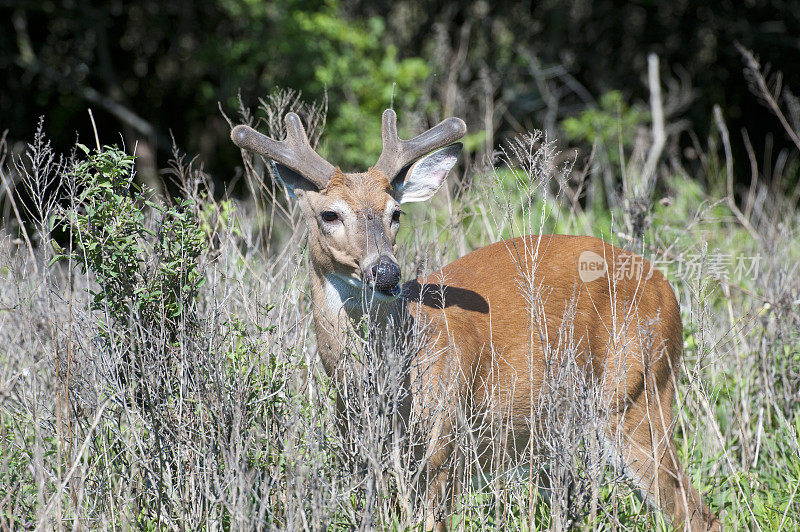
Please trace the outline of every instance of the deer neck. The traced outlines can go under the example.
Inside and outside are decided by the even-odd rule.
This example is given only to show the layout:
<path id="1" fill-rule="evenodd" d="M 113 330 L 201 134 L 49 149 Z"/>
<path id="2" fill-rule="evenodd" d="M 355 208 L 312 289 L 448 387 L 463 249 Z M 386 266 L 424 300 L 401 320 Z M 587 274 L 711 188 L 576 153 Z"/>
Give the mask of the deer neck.
<path id="1" fill-rule="evenodd" d="M 313 314 L 317 337 L 318 350 L 327 373 L 333 377 L 346 348 L 358 349 L 360 344 L 353 341 L 363 320 L 368 318 L 370 327 L 382 327 L 389 323 L 398 314 L 400 307 L 400 299 L 381 301 L 374 298 L 370 301 L 366 300 L 363 290 L 360 286 L 347 278 L 333 273 L 326 273 L 312 263 L 311 290 L 313 305 Z"/>

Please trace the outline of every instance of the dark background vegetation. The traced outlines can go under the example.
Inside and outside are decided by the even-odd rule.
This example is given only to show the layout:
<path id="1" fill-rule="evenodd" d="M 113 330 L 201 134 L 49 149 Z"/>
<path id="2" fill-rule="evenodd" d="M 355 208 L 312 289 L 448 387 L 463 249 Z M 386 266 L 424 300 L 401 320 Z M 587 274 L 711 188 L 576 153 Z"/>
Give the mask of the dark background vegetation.
<path id="1" fill-rule="evenodd" d="M 607 91 L 618 90 L 627 105 L 647 105 L 647 55 L 655 52 L 660 58 L 662 82 L 672 91 L 665 108 L 672 122 L 703 139 L 713 129 L 712 106 L 721 105 L 731 133 L 738 183 L 749 182 L 750 168 L 740 130 L 746 128 L 763 173 L 790 142 L 779 123 L 753 94 L 743 73 L 744 62 L 735 42 L 752 51 L 773 74 L 781 70 L 783 85 L 800 88 L 800 2 L 788 0 L 634 2 L 572 0 L 488 2 L 393 0 L 262 1 L 254 0 L 170 1 L 5 0 L 0 3 L 0 129 L 7 129 L 11 141 L 31 141 L 39 115 L 46 115 L 46 131 L 57 149 L 67 150 L 78 136 L 85 144 L 94 138 L 86 108 L 93 109 L 102 143 L 138 144 L 139 174 L 153 183 L 170 155 L 171 135 L 181 150 L 197 155 L 217 184 L 230 184 L 240 160 L 217 104 L 236 120 L 237 95 L 250 107 L 276 87 L 298 88 L 308 100 L 321 100 L 327 90 L 329 113 L 321 151 L 348 170 L 372 164 L 379 149 L 379 112 L 393 103 L 397 110 L 417 113 L 418 121 L 433 122 L 445 115 L 463 116 L 473 134 L 467 145 L 475 156 L 483 155 L 509 135 L 533 128 L 543 129 L 569 146 L 561 121 L 594 106 Z M 691 145 L 690 134 L 677 136 L 681 149 Z M 410 133 L 428 124 L 404 122 Z"/>

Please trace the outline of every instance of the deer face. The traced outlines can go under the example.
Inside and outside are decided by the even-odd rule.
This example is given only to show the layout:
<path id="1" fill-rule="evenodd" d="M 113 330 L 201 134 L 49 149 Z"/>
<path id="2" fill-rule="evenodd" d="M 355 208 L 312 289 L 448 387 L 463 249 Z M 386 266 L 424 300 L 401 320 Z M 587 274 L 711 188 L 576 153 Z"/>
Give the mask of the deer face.
<path id="1" fill-rule="evenodd" d="M 352 287 L 360 289 L 371 288 L 379 300 L 394 298 L 399 292 L 400 270 L 395 254 L 395 240 L 400 223 L 401 211 L 400 204 L 393 195 L 393 189 L 389 181 L 382 173 L 372 169 L 368 172 L 359 174 L 347 174 L 337 171 L 323 190 L 296 191 L 310 235 L 309 244 L 316 268 L 325 276 L 334 275 Z"/>
<path id="2" fill-rule="evenodd" d="M 395 242 L 401 215 L 400 204 L 427 200 L 439 189 L 454 164 L 461 149 L 461 143 L 452 143 L 466 133 L 465 123 L 455 118 L 449 119 L 411 140 L 403 141 L 397 135 L 395 113 L 388 109 L 383 116 L 383 151 L 376 165 L 363 173 L 344 173 L 321 157 L 310 147 L 299 117 L 291 112 L 285 117 L 287 136 L 284 141 L 275 141 L 246 126 L 236 126 L 230 135 L 237 145 L 273 159 L 273 175 L 283 183 L 291 196 L 297 198 L 310 233 L 309 248 L 313 266 L 316 272 L 335 285 L 339 293 L 346 287 L 349 291 L 369 292 L 370 300 L 387 301 L 399 296 L 400 269 L 395 254 Z"/>

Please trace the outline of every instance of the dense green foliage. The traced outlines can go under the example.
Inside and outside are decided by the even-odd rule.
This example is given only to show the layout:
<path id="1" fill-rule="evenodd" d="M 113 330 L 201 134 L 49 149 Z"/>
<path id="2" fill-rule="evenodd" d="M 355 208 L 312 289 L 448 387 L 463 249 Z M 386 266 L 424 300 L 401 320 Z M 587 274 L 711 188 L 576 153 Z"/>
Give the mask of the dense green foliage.
<path id="1" fill-rule="evenodd" d="M 11 0 L 0 5 L 0 67 L 6 83 L 0 97 L 0 128 L 10 128 L 10 139 L 31 138 L 34 117 L 46 113 L 55 145 L 65 152 L 77 131 L 83 139 L 92 135 L 85 107 L 93 107 L 104 143 L 118 143 L 115 132 L 122 129 L 127 145 L 142 145 L 140 172 L 151 175 L 170 152 L 170 134 L 184 151 L 197 154 L 219 184 L 228 183 L 238 154 L 228 140 L 228 126 L 218 112 L 217 102 L 231 116 L 239 93 L 249 107 L 275 87 L 299 88 L 310 101 L 328 97 L 328 132 L 322 150 L 344 168 L 362 168 L 375 160 L 379 112 L 393 103 L 403 116 L 415 116 L 419 123 L 400 120 L 412 132 L 446 114 L 466 118 L 471 133 L 482 133 L 487 142 L 469 145 L 479 157 L 498 145 L 500 139 L 536 126 L 563 140 L 558 123 L 585 109 L 603 108 L 602 94 L 615 90 L 627 106 L 648 101 L 647 87 L 643 82 L 648 52 L 660 55 L 665 86 L 675 89 L 667 110 L 670 118 L 682 120 L 702 138 L 714 128 L 711 107 L 719 103 L 729 119 L 738 181 L 748 183 L 749 163 L 739 129 L 746 126 L 761 168 L 766 167 L 789 142 L 777 121 L 764 119 L 763 108 L 751 95 L 736 42 L 753 51 L 791 86 L 800 86 L 799 56 L 796 43 L 800 6 L 796 0 L 761 0 L 750 2 L 627 3 L 610 0 L 525 3 L 324 0 L 282 0 L 271 2 L 248 0 L 93 2 Z M 680 145 L 691 146 L 690 137 L 681 137 Z"/>

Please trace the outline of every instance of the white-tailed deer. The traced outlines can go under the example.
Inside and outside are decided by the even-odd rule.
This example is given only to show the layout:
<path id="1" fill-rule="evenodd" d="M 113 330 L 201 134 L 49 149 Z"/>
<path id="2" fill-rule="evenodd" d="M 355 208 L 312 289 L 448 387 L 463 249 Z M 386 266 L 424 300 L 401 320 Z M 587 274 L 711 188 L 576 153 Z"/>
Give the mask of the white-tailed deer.
<path id="1" fill-rule="evenodd" d="M 720 529 L 720 525 L 684 472 L 678 460 L 672 434 L 674 388 L 682 353 L 682 327 L 678 304 L 669 283 L 642 258 L 592 237 L 557 235 L 528 236 L 492 244 L 460 258 L 429 277 L 401 284 L 395 242 L 400 220 L 400 204 L 428 200 L 440 187 L 459 156 L 466 127 L 462 120 L 452 117 L 409 141 L 398 139 L 395 113 L 388 109 L 383 116 L 383 150 L 375 166 L 362 173 L 344 173 L 312 150 L 299 117 L 291 112 L 285 117 L 286 138 L 279 142 L 240 124 L 230 134 L 237 145 L 274 161 L 276 174 L 298 202 L 309 231 L 313 312 L 320 355 L 326 371 L 334 380 L 354 321 L 362 319 L 366 304 L 374 306 L 377 321 L 403 314 L 425 322 L 425 349 L 410 356 L 436 357 L 411 374 L 420 410 L 432 401 L 476 415 L 497 416 L 513 430 L 515 442 L 525 441 L 536 421 L 529 419 L 543 384 L 548 346 L 556 344 L 564 321 L 569 318 L 579 356 L 590 378 L 600 383 L 608 413 L 607 440 L 617 442 L 615 459 L 647 501 L 658 508 L 673 525 L 693 530 Z M 427 513 L 426 529 L 446 528 L 449 478 L 439 466 L 450 459 L 449 433 L 457 416 L 440 413 L 428 434 L 427 505 L 439 510 Z M 534 286 L 540 295 L 534 300 L 523 287 Z M 453 397 L 432 397 L 445 392 Z"/>

